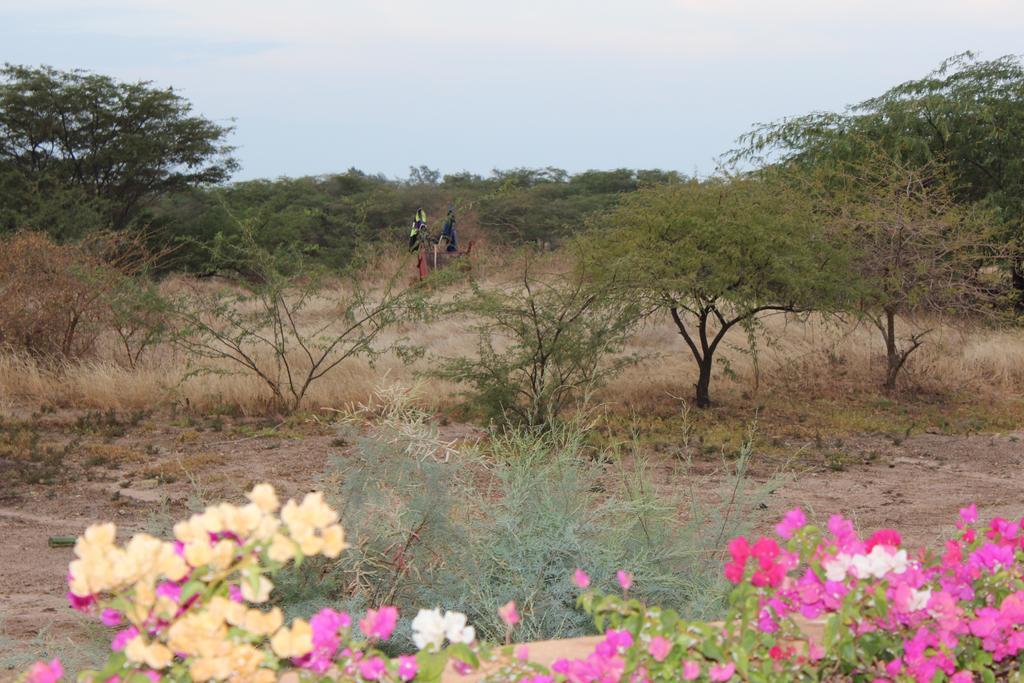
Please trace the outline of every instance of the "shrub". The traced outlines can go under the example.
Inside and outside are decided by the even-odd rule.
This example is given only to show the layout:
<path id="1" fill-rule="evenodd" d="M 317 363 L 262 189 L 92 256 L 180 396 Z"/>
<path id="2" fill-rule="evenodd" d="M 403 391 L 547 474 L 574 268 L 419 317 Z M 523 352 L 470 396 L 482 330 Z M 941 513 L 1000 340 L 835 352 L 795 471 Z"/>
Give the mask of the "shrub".
<path id="1" fill-rule="evenodd" d="M 724 609 L 725 586 L 719 575 L 720 545 L 750 524 L 762 491 L 750 488 L 742 473 L 750 450 L 742 452 L 736 477 L 720 495 L 721 504 L 707 504 L 695 497 L 656 495 L 641 460 L 634 467 L 623 464 L 636 456 L 590 448 L 588 428 L 575 422 L 555 426 L 542 433 L 511 430 L 493 435 L 486 444 L 459 448 L 438 439 L 426 416 L 408 408 L 389 411 L 370 434 L 357 440 L 353 452 L 334 461 L 325 481 L 341 513 L 353 547 L 333 566 L 315 565 L 291 574 L 281 585 L 303 613 L 330 603 L 353 609 L 386 602 L 406 613 L 414 606 L 438 606 L 466 613 L 482 635 L 497 639 L 505 632 L 496 609 L 512 599 L 522 607 L 524 638 L 568 637 L 589 632 L 588 620 L 575 609 L 575 597 L 564 579 L 579 563 L 586 563 L 597 577 L 608 577 L 624 566 L 638 577 L 642 596 L 667 603 L 692 616 L 713 617 Z M 399 624 L 397 645 L 408 644 L 408 625 Z"/>
<path id="2" fill-rule="evenodd" d="M 307 327 L 299 318 L 315 299 L 328 296 L 322 274 L 312 267 L 302 250 L 294 246 L 268 250 L 257 243 L 253 230 L 246 225 L 233 243 L 220 242 L 213 261 L 240 274 L 236 286 L 207 290 L 197 289 L 174 300 L 170 316 L 176 330 L 172 340 L 189 355 L 192 374 L 238 372 L 256 375 L 270 392 L 272 408 L 289 414 L 299 408 L 311 385 L 349 358 L 362 357 L 372 360 L 392 351 L 405 358 L 416 351 L 399 340 L 382 343 L 382 333 L 400 321 L 417 317 L 420 301 L 413 291 L 401 286 L 398 273 L 375 292 L 365 289 L 358 276 L 349 279 L 333 301 L 335 311 Z"/>
<path id="3" fill-rule="evenodd" d="M 612 288 L 592 283 L 584 273 L 543 277 L 532 271 L 528 261 L 523 260 L 521 280 L 506 286 L 486 289 L 474 282 L 470 295 L 449 307 L 448 314 L 468 313 L 476 321 L 472 327 L 477 337 L 477 357 L 443 358 L 435 376 L 470 386 L 470 401 L 483 409 L 491 417 L 536 427 L 551 421 L 565 408 L 639 358 L 617 355 L 642 317 L 642 310 L 631 298 L 619 296 Z"/>

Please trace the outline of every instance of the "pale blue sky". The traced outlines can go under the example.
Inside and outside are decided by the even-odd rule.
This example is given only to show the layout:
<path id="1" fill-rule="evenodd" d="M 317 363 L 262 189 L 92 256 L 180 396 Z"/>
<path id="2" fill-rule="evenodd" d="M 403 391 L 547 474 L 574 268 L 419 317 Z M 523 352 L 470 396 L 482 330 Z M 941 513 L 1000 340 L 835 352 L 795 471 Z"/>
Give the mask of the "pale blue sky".
<path id="1" fill-rule="evenodd" d="M 197 111 L 216 120 L 235 118 L 239 179 L 325 173 L 353 167 L 404 178 L 410 165 L 426 164 L 446 172 L 552 165 L 575 171 L 591 168 L 652 167 L 704 173 L 714 170 L 714 159 L 753 123 L 818 109 L 836 109 L 928 72 L 947 56 L 969 49 L 988 57 L 1024 52 L 1024 0 L 638 0 L 615 2 L 571 0 L 172 0 L 0 0 L 0 61 L 85 68 L 127 80 L 145 79 L 176 88 L 193 102 Z"/>

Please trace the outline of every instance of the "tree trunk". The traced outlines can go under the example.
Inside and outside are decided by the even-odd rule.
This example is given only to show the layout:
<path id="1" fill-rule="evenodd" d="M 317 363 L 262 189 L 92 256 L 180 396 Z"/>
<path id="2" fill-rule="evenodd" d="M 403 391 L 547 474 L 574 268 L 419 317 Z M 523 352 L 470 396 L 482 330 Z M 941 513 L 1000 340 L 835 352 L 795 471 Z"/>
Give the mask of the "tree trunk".
<path id="1" fill-rule="evenodd" d="M 899 370 L 902 365 L 901 355 L 897 345 L 895 329 L 895 311 L 887 308 L 885 312 L 886 319 L 884 332 L 887 356 L 887 370 L 884 388 L 887 392 L 894 392 L 896 388 L 896 381 Z"/>
<path id="2" fill-rule="evenodd" d="M 712 370 L 711 353 L 699 362 L 699 377 L 696 385 L 695 403 L 698 408 L 707 408 L 711 406 L 711 402 L 709 392 Z"/>

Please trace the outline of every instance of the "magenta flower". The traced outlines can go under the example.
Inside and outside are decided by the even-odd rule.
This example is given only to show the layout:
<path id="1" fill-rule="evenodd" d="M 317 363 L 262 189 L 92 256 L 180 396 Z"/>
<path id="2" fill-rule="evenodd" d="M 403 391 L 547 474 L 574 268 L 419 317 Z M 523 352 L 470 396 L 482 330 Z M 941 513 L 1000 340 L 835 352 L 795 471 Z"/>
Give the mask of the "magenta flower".
<path id="1" fill-rule="evenodd" d="M 667 639 L 659 635 L 652 638 L 649 644 L 648 649 L 649 654 L 658 662 L 664 661 L 667 657 L 672 648 L 672 643 Z"/>
<path id="2" fill-rule="evenodd" d="M 619 584 L 623 591 L 628 591 L 631 587 L 633 583 L 633 574 L 622 570 L 618 570 L 616 576 Z"/>
<path id="3" fill-rule="evenodd" d="M 960 517 L 964 524 L 974 524 L 978 518 L 977 505 L 972 503 L 972 504 L 959 510 Z"/>
<path id="4" fill-rule="evenodd" d="M 386 669 L 385 662 L 379 657 L 371 657 L 360 662 L 358 666 L 359 674 L 363 679 L 373 681 L 379 680 L 384 676 Z"/>
<path id="5" fill-rule="evenodd" d="M 517 660 L 524 662 L 528 661 L 529 657 L 529 649 L 527 645 L 520 645 L 515 648 L 514 655 Z"/>
<path id="6" fill-rule="evenodd" d="M 401 680 L 406 681 L 410 681 L 415 678 L 418 672 L 418 662 L 414 656 L 402 655 L 398 659 L 398 675 Z"/>
<path id="7" fill-rule="evenodd" d="M 974 677 L 970 671 L 962 670 L 950 677 L 949 683 L 973 683 Z"/>
<path id="8" fill-rule="evenodd" d="M 880 545 L 884 547 L 898 548 L 901 544 L 902 540 L 899 532 L 893 529 L 881 529 L 876 532 L 867 540 L 865 548 L 869 552 L 876 546 Z"/>
<path id="9" fill-rule="evenodd" d="M 520 617 L 517 611 L 515 601 L 510 601 L 498 609 L 499 615 L 504 623 L 509 626 L 514 626 L 519 623 Z"/>
<path id="10" fill-rule="evenodd" d="M 112 627 L 120 625 L 122 621 L 122 616 L 117 610 L 110 608 L 102 610 L 100 617 L 101 621 L 105 626 Z"/>
<path id="11" fill-rule="evenodd" d="M 695 660 L 686 660 L 683 662 L 682 679 L 688 681 L 697 679 L 700 675 L 700 666 Z"/>
<path id="12" fill-rule="evenodd" d="M 717 664 L 710 667 L 709 672 L 709 677 L 711 681 L 720 682 L 728 681 L 732 677 L 735 672 L 736 666 L 734 662 L 729 662 L 729 663 L 722 665 Z"/>
<path id="13" fill-rule="evenodd" d="M 59 659 L 54 659 L 47 663 L 40 661 L 35 663 L 29 670 L 25 683 L 57 683 L 63 675 L 63 669 Z"/>
<path id="14" fill-rule="evenodd" d="M 132 626 L 117 633 L 112 640 L 111 645 L 111 650 L 115 652 L 120 652 L 126 647 L 128 642 L 139 634 L 139 632 L 136 627 Z"/>
<path id="15" fill-rule="evenodd" d="M 785 539 L 790 539 L 797 531 L 805 526 L 807 521 L 804 512 L 798 507 L 786 512 L 781 522 L 775 526 L 775 530 L 778 535 Z"/>
<path id="16" fill-rule="evenodd" d="M 396 608 L 392 606 L 384 606 L 376 610 L 372 609 L 368 610 L 364 619 L 360 620 L 359 624 L 360 628 L 365 635 L 372 639 L 387 640 L 394 630 L 397 620 L 398 612 Z"/>
<path id="17" fill-rule="evenodd" d="M 590 584 L 590 578 L 588 574 L 581 569 L 577 568 L 574 572 L 572 582 L 578 587 L 582 589 L 588 588 Z"/>

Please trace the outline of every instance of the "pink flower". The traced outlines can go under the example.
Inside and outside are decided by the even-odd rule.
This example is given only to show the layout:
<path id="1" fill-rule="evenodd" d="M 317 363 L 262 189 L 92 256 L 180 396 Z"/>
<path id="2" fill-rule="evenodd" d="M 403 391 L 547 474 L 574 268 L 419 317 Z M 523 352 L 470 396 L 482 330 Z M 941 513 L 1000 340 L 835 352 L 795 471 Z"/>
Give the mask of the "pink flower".
<path id="1" fill-rule="evenodd" d="M 510 601 L 498 609 L 499 615 L 504 623 L 509 626 L 514 626 L 519 623 L 520 617 L 517 611 L 516 606 L 514 601 Z"/>
<path id="2" fill-rule="evenodd" d="M 696 661 L 690 660 L 686 660 L 683 662 L 682 677 L 683 679 L 688 681 L 697 679 L 700 675 L 700 666 Z"/>
<path id="3" fill-rule="evenodd" d="M 358 666 L 360 676 L 364 679 L 373 681 L 380 680 L 383 676 L 386 670 L 385 662 L 379 657 L 371 657 L 360 662 Z"/>
<path id="4" fill-rule="evenodd" d="M 711 681 L 720 682 L 728 681 L 734 674 L 736 667 L 735 663 L 731 662 L 723 665 L 718 664 L 710 666 L 709 677 Z"/>
<path id="5" fill-rule="evenodd" d="M 573 578 L 573 583 L 578 587 L 582 589 L 588 588 L 590 584 L 590 578 L 588 574 L 581 569 L 577 568 L 574 573 Z"/>
<path id="6" fill-rule="evenodd" d="M 118 652 L 124 650 L 130 640 L 140 634 L 136 627 L 132 626 L 117 633 L 112 640 L 111 645 L 111 651 Z"/>
<path id="7" fill-rule="evenodd" d="M 41 661 L 37 662 L 30 668 L 26 679 L 26 683 L 55 683 L 60 680 L 64 672 L 61 664 L 58 659 L 53 659 L 48 664 Z"/>
<path id="8" fill-rule="evenodd" d="M 618 570 L 616 576 L 619 584 L 623 591 L 628 591 L 633 583 L 633 574 L 622 570 Z"/>
<path id="9" fill-rule="evenodd" d="M 402 655 L 398 657 L 398 675 L 401 680 L 406 681 L 410 681 L 415 678 L 418 672 L 418 662 L 414 656 Z"/>
<path id="10" fill-rule="evenodd" d="M 972 672 L 965 670 L 956 673 L 949 678 L 949 683 L 973 683 L 974 678 Z"/>
<path id="11" fill-rule="evenodd" d="M 802 510 L 799 507 L 787 512 L 780 523 L 776 525 L 775 530 L 778 535 L 785 539 L 789 539 L 800 529 L 806 525 L 806 518 Z"/>
<path id="12" fill-rule="evenodd" d="M 648 647 L 648 652 L 657 662 L 661 662 L 665 660 L 672 648 L 672 643 L 667 639 L 659 635 L 653 637 Z"/>
<path id="13" fill-rule="evenodd" d="M 959 510 L 960 517 L 964 524 L 972 524 L 976 522 L 978 518 L 977 508 L 976 504 L 972 504 Z"/>
<path id="14" fill-rule="evenodd" d="M 397 622 L 398 612 L 396 608 L 392 606 L 384 606 L 376 610 L 372 609 L 368 610 L 364 619 L 360 620 L 359 624 L 360 628 L 365 635 L 372 639 L 387 640 L 391 635 Z"/>
<path id="15" fill-rule="evenodd" d="M 524 662 L 528 661 L 529 657 L 529 649 L 527 645 L 520 645 L 515 648 L 514 655 L 517 660 Z"/>
<path id="16" fill-rule="evenodd" d="M 866 543 L 866 549 L 869 553 L 875 546 L 880 545 L 886 547 L 899 548 L 902 540 L 898 531 L 891 529 L 881 529 L 873 534 Z"/>
<path id="17" fill-rule="evenodd" d="M 118 626 L 122 620 L 121 613 L 114 609 L 108 608 L 102 611 L 100 618 L 102 623 L 106 626 L 111 627 Z"/>

